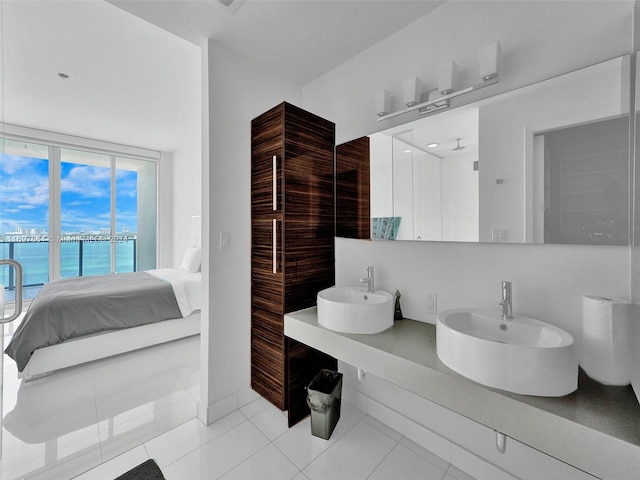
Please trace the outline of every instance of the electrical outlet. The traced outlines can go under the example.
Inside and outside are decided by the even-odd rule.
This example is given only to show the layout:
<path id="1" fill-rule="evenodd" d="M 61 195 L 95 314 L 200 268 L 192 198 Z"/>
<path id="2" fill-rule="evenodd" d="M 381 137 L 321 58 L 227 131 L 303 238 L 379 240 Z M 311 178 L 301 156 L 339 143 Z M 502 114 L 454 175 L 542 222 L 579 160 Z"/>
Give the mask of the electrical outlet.
<path id="1" fill-rule="evenodd" d="M 437 295 L 434 293 L 427 293 L 426 300 L 426 312 L 429 314 L 437 314 Z"/>
<path id="2" fill-rule="evenodd" d="M 505 242 L 507 239 L 507 233 L 506 229 L 492 229 L 492 240 L 495 242 Z"/>

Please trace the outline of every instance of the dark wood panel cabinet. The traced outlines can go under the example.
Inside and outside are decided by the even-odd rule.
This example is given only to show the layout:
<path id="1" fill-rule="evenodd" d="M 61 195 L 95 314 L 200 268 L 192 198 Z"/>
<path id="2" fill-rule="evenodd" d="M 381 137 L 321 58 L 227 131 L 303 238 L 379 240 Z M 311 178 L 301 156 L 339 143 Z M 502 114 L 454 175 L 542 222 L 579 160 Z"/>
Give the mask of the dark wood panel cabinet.
<path id="1" fill-rule="evenodd" d="M 283 336 L 283 314 L 316 305 L 316 292 L 333 285 L 335 276 L 334 263 L 334 156 L 335 124 L 285 102 L 254 119 L 251 126 L 251 180 L 252 184 L 251 203 L 252 218 L 251 265 L 252 298 L 251 339 L 251 385 L 254 390 L 282 410 L 288 410 L 290 426 L 309 414 L 305 388 L 321 368 L 337 368 L 336 359 Z"/>
<path id="2" fill-rule="evenodd" d="M 335 150 L 336 162 L 335 196 L 336 200 L 336 236 L 346 238 L 371 239 L 370 200 L 370 138 L 365 136 L 337 146 Z"/>

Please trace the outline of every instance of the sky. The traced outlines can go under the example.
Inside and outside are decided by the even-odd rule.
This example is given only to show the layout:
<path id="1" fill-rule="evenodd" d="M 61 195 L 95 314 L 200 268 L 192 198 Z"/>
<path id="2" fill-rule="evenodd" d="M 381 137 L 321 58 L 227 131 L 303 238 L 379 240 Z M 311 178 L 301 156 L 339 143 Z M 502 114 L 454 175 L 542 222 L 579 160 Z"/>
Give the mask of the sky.
<path id="1" fill-rule="evenodd" d="M 32 229 L 49 231 L 49 201 L 48 160 L 5 154 L 0 154 L 0 234 L 16 231 L 18 226 L 28 231 Z M 108 167 L 104 167 L 61 162 L 61 232 L 86 232 L 97 231 L 110 226 L 110 172 Z M 120 232 L 126 226 L 131 232 L 135 232 L 137 223 L 137 172 L 128 170 L 116 170 L 116 231 Z"/>

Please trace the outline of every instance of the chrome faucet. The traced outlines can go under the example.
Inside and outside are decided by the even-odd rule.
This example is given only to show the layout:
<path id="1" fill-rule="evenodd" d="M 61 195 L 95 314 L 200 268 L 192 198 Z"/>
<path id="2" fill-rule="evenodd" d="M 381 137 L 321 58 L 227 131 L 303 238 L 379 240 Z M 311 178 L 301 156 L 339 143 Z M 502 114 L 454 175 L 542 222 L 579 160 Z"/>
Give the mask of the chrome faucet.
<path id="1" fill-rule="evenodd" d="M 372 266 L 368 266 L 366 270 L 367 274 L 367 278 L 362 278 L 361 277 L 360 282 L 364 284 L 367 284 L 367 293 L 371 293 L 375 291 L 374 278 L 374 267 Z"/>
<path id="2" fill-rule="evenodd" d="M 503 320 L 513 320 L 512 299 L 512 283 L 509 281 L 502 281 L 502 299 L 499 304 L 501 307 Z"/>

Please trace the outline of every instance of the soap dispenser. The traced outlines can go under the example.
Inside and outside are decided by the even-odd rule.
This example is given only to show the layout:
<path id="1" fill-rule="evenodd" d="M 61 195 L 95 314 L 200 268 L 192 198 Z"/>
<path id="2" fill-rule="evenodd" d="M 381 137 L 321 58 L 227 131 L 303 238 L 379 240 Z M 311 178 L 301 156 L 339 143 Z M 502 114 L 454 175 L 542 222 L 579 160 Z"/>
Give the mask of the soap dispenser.
<path id="1" fill-rule="evenodd" d="M 394 320 L 401 320 L 403 319 L 403 315 L 401 310 L 400 301 L 401 294 L 400 294 L 399 290 L 396 290 L 395 295 L 395 305 L 394 316 Z"/>

